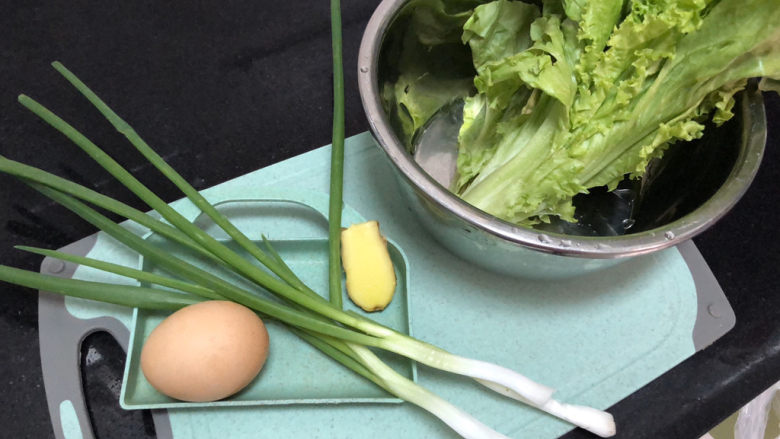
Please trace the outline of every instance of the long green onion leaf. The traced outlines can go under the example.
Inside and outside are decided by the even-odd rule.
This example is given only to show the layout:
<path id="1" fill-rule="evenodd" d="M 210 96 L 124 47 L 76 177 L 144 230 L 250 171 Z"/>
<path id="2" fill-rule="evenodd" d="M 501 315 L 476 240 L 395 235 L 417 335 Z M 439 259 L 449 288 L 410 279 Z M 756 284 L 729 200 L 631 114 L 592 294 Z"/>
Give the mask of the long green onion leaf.
<path id="1" fill-rule="evenodd" d="M 205 298 L 215 300 L 224 300 L 224 297 L 205 287 L 176 279 L 171 278 L 153 273 L 95 259 L 66 253 L 58 251 L 25 246 L 16 246 L 17 249 L 77 264 L 94 268 L 107 272 L 149 283 L 167 287 L 199 296 Z"/>
<path id="2" fill-rule="evenodd" d="M 143 140 L 133 128 L 117 114 L 95 93 L 77 77 L 59 62 L 53 62 L 53 67 L 67 79 L 81 94 L 85 96 L 112 125 L 119 132 L 124 135 L 137 150 L 192 201 L 200 210 L 206 214 L 235 241 L 249 253 L 278 276 L 297 288 L 307 288 L 303 282 L 295 275 L 290 276 L 290 272 L 282 268 L 271 258 L 266 254 L 209 202 Z"/>
<path id="3" fill-rule="evenodd" d="M 158 197 L 120 165 L 81 133 L 49 110 L 25 95 L 20 95 L 19 102 L 69 138 L 129 189 L 176 227 L 243 275 L 270 291 L 303 306 L 347 325 L 354 326 L 357 319 L 331 306 L 326 300 L 319 296 L 304 295 L 298 289 L 262 270 L 237 254 L 202 230 L 198 228 Z"/>
<path id="4" fill-rule="evenodd" d="M 330 302 L 338 308 L 342 308 L 342 289 L 341 278 L 342 274 L 340 248 L 341 221 L 343 206 L 343 179 L 344 157 L 345 128 L 344 99 L 344 82 L 342 52 L 342 31 L 340 0 L 331 0 L 330 5 L 333 70 L 333 109 L 330 189 L 329 212 L 329 294 Z"/>
<path id="5" fill-rule="evenodd" d="M 243 259 L 200 229 L 195 226 L 151 191 L 89 139 L 58 116 L 28 96 L 20 95 L 18 99 L 20 103 L 71 140 L 126 187 L 139 197 L 143 201 L 179 230 L 230 265 L 239 264 L 240 267 L 253 273 L 253 275 L 264 280 L 271 279 L 271 276 Z"/>
<path id="6" fill-rule="evenodd" d="M 16 161 L 0 156 L 0 171 L 17 177 L 51 187 L 131 220 L 169 239 L 216 261 L 220 260 L 207 251 L 178 229 L 126 204 L 78 184 L 44 171 Z"/>
<path id="7" fill-rule="evenodd" d="M 174 310 L 205 300 L 200 297 L 158 289 L 70 279 L 44 275 L 34 272 L 0 265 L 0 280 L 34 289 L 125 306 L 161 310 Z"/>
<path id="8" fill-rule="evenodd" d="M 291 276 L 299 279 L 297 276 L 273 247 L 270 242 L 265 235 L 262 235 L 262 240 L 267 252 L 277 263 L 280 268 L 285 271 Z M 301 281 L 303 288 L 299 288 L 301 292 L 319 300 L 322 300 L 322 297 L 312 290 Z"/>

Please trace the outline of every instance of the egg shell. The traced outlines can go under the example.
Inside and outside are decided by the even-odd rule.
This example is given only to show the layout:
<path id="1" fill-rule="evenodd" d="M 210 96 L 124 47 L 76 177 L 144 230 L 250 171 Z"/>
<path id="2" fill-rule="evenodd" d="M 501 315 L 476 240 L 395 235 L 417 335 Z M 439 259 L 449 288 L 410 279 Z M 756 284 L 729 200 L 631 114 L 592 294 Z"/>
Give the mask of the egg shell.
<path id="1" fill-rule="evenodd" d="M 261 319 L 251 310 L 241 305 L 227 301 L 206 301 L 180 309 L 163 320 L 150 334 L 144 344 L 141 354 L 141 370 L 151 385 L 160 392 L 175 399 L 193 402 L 215 401 L 233 395 L 245 387 L 257 376 L 267 359 L 269 339 L 267 330 Z"/>

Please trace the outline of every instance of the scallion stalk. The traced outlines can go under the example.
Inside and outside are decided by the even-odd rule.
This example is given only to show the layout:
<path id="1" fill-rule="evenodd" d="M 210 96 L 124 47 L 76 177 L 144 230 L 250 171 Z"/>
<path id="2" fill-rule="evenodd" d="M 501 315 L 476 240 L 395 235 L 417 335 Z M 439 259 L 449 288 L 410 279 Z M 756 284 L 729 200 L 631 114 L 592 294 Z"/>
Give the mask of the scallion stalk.
<path id="1" fill-rule="evenodd" d="M 76 264 L 95 268 L 107 272 L 149 283 L 158 285 L 197 295 L 207 299 L 218 300 L 225 300 L 223 297 L 211 290 L 200 285 L 187 282 L 124 266 L 86 257 L 46 249 L 24 246 L 15 246 L 17 249 L 49 257 Z"/>
<path id="2" fill-rule="evenodd" d="M 297 288 L 306 289 L 306 285 L 290 271 L 286 270 L 264 252 L 236 227 L 210 203 L 141 138 L 135 130 L 109 107 L 105 102 L 63 65 L 55 61 L 52 66 L 65 77 L 81 94 L 85 96 L 114 127 L 117 131 L 124 135 L 139 152 L 178 188 L 203 212 L 208 216 L 237 243 L 265 266 L 290 284 Z M 115 162 L 103 159 L 97 161 L 117 178 L 129 175 L 114 166 Z M 80 139 L 82 148 L 90 154 L 97 154 L 98 149 L 90 143 Z M 139 187 L 140 193 L 149 196 L 149 191 L 144 191 Z M 154 204 L 160 204 L 155 199 Z"/>
<path id="3" fill-rule="evenodd" d="M 343 180 L 345 129 L 344 98 L 344 82 L 342 52 L 341 13 L 340 0 L 331 0 L 330 5 L 333 70 L 333 110 L 332 133 L 329 203 L 329 294 L 330 302 L 338 308 L 342 308 L 342 287 L 341 278 L 342 274 L 340 248 L 341 223 L 343 204 Z"/>
<path id="4" fill-rule="evenodd" d="M 74 297 L 132 307 L 162 310 L 175 310 L 205 300 L 194 295 L 173 292 L 165 290 L 125 285 L 121 285 L 55 277 L 16 268 L 0 265 L 0 280 L 29 288 L 61 294 Z"/>
<path id="5" fill-rule="evenodd" d="M 28 96 L 20 95 L 18 99 L 20 103 L 71 140 L 113 176 L 174 226 L 229 265 L 239 268 L 240 272 L 264 286 L 271 284 L 271 288 L 281 285 L 277 280 L 248 261 L 244 260 L 212 237 L 194 225 L 166 203 L 139 181 L 135 177 L 79 131 L 45 107 Z M 131 136 L 135 131 L 119 118 L 111 122 L 125 131 L 126 135 Z M 213 214 L 213 207 L 199 194 L 190 199 L 197 200 L 201 210 L 210 206 L 209 212 Z M 114 117 L 116 114 L 95 96 L 93 104 Z M 163 166 L 164 161 L 156 153 L 152 153 L 150 161 L 157 166 Z M 95 95 L 79 81 L 80 91 L 91 96 Z M 164 174 L 175 183 L 182 183 L 177 179 L 178 173 Z M 184 184 L 185 193 L 192 196 L 191 186 Z M 135 142 L 144 142 L 139 137 Z"/>
<path id="6" fill-rule="evenodd" d="M 51 187 L 133 221 L 171 240 L 215 261 L 221 261 L 212 254 L 201 247 L 189 237 L 176 228 L 130 206 L 78 184 L 28 165 L 8 159 L 0 155 L 0 171 L 24 180 Z"/>

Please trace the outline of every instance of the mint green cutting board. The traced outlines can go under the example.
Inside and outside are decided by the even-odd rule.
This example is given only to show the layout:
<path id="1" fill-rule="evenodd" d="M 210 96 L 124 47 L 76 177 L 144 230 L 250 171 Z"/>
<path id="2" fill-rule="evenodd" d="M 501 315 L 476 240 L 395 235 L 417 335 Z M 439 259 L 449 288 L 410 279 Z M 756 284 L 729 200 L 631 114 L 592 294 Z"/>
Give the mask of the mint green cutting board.
<path id="1" fill-rule="evenodd" d="M 558 282 L 525 281 L 491 274 L 452 256 L 422 230 L 398 194 L 392 171 L 369 134 L 364 133 L 347 140 L 344 202 L 362 217 L 379 220 L 384 234 L 405 252 L 409 266 L 410 319 L 413 335 L 455 353 L 507 366 L 558 390 L 558 400 L 606 409 L 694 353 L 692 334 L 697 316 L 697 295 L 693 277 L 677 248 L 642 257 L 589 276 Z M 374 404 L 354 403 L 188 409 L 167 410 L 173 438 L 414 438 L 450 438 L 456 436 L 436 418 L 410 404 Z M 556 438 L 572 427 L 547 415 L 489 392 L 474 382 L 418 366 L 418 382 L 509 437 Z M 327 199 L 330 148 L 326 146 L 202 191 L 211 201 L 258 198 L 279 193 L 279 188 L 305 193 L 312 199 Z M 133 311 L 69 298 L 64 301 L 68 312 L 80 320 L 112 316 L 129 328 Z M 100 234 L 89 256 L 137 267 L 137 257 L 119 247 L 112 239 Z M 60 422 L 64 438 L 82 437 L 70 400 L 60 403 Z M 122 282 L 122 279 L 79 266 L 73 278 Z M 261 224 L 270 240 L 289 232 L 284 224 Z M 200 213 L 185 199 L 171 204 L 192 220 Z"/>

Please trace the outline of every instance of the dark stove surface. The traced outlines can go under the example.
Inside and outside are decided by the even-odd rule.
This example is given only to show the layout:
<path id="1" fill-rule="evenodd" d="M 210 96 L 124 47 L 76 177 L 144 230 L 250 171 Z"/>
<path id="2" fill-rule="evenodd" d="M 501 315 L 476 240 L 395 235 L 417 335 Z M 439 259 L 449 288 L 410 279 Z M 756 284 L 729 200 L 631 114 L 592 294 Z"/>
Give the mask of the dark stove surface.
<path id="1" fill-rule="evenodd" d="M 328 1 L 320 0 L 197 2 L 49 2 L 33 0 L 23 2 L 3 1 L 0 27 L 0 153 L 69 178 L 140 208 L 141 204 L 63 138 L 15 102 L 19 92 L 29 94 L 90 135 L 168 202 L 179 197 L 173 187 L 162 182 L 144 161 L 48 64 L 60 60 L 94 89 L 197 188 L 205 188 L 331 142 L 331 62 Z M 696 438 L 780 378 L 780 238 L 780 190 L 780 97 L 765 94 L 769 136 L 763 167 L 748 194 L 726 218 L 695 240 L 735 309 L 737 325 L 730 333 L 613 407 L 622 438 Z M 3 380 L 0 395 L 1 437 L 44 438 L 53 436 L 42 382 L 37 329 L 37 295 L 32 291 L 4 284 L 0 286 L 0 374 Z M 37 271 L 41 259 L 12 249 L 17 243 L 56 249 L 95 232 L 90 226 L 5 175 L 0 177 L 0 263 Z M 146 438 L 155 436 L 147 413 L 121 411 L 116 398 L 122 367 L 121 349 L 106 334 L 90 336 L 81 348 L 85 390 L 98 437 Z M 362 31 L 378 0 L 342 0 L 346 81 L 347 136 L 368 130 L 356 86 L 356 58 Z M 567 438 L 592 436 L 574 430 Z"/>

